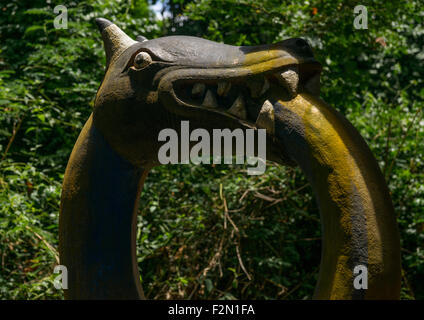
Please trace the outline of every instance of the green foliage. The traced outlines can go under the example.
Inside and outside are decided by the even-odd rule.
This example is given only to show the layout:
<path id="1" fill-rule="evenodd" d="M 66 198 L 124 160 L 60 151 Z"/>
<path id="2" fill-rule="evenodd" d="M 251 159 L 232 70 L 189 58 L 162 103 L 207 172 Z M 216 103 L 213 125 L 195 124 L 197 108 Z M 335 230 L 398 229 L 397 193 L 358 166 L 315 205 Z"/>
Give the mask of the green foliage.
<path id="1" fill-rule="evenodd" d="M 301 175 L 292 170 L 277 166 L 269 166 L 266 175 L 256 176 L 247 179 L 246 167 L 221 165 L 213 166 L 197 166 L 179 165 L 155 169 L 147 180 L 142 200 L 138 239 L 140 245 L 138 255 L 147 295 L 152 298 L 212 298 L 216 299 L 241 298 L 270 299 L 300 297 L 289 292 L 295 285 L 306 280 L 301 298 L 311 298 L 316 280 L 316 273 L 320 258 L 320 230 L 317 207 L 312 200 L 310 187 Z M 295 187 L 299 185 L 310 192 L 302 193 Z M 158 181 L 169 181 L 167 186 Z"/>
<path id="2" fill-rule="evenodd" d="M 0 254 L 1 258 L 0 277 L 0 297 L 25 299 L 56 298 L 62 297 L 62 293 L 52 286 L 53 268 L 57 263 L 58 220 L 61 186 L 66 163 L 79 132 L 89 115 L 95 94 L 104 73 L 105 59 L 100 35 L 94 22 L 94 18 L 108 16 L 111 20 L 120 21 L 120 26 L 135 38 L 139 33 L 154 38 L 159 30 L 146 1 L 133 1 L 130 6 L 124 2 L 97 1 L 68 2 L 68 29 L 54 29 L 53 24 L 54 14 L 52 9 L 62 1 L 33 1 L 29 2 L 13 1 L 1 6 L 0 23 L 1 27 L 0 68 L 0 160 L 1 175 L 0 180 Z"/>
<path id="3" fill-rule="evenodd" d="M 116 22 L 132 37 L 142 34 L 150 38 L 168 34 L 189 34 L 237 45 L 269 43 L 297 36 L 308 39 L 323 66 L 322 93 L 324 99 L 347 116 L 368 142 L 389 183 L 401 233 L 403 266 L 402 299 L 424 299 L 424 179 L 423 58 L 424 29 L 420 1 L 362 1 L 369 13 L 368 30 L 356 30 L 353 26 L 355 1 L 197 0 L 167 0 L 164 5 L 171 13 L 171 18 L 156 22 L 146 0 L 119 1 L 95 0 L 67 3 L 70 28 L 58 30 L 53 28 L 54 8 L 61 1 L 14 1 L 0 5 L 0 171 L 0 299 L 61 299 L 63 294 L 52 286 L 53 268 L 57 263 L 58 217 L 62 179 L 68 157 L 82 126 L 90 114 L 95 94 L 103 75 L 105 60 L 99 33 L 94 23 L 94 17 L 105 17 Z M 154 168 L 147 180 L 140 203 L 137 240 L 138 260 L 145 292 L 149 298 L 242 299 L 310 299 L 316 282 L 320 255 L 320 228 L 318 211 L 308 184 L 299 170 L 269 164 L 265 175 L 248 177 L 243 166 L 201 166 L 181 165 Z"/>

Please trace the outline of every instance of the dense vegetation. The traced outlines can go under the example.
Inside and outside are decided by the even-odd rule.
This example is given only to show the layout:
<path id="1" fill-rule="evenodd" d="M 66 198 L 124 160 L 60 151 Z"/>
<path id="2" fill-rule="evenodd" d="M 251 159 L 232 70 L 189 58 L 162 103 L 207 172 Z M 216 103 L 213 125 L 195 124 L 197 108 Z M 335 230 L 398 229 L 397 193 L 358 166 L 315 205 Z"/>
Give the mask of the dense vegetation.
<path id="1" fill-rule="evenodd" d="M 85 121 L 90 114 L 94 96 L 103 75 L 105 59 L 100 36 L 94 23 L 94 17 L 105 17 L 115 22 L 132 37 L 141 34 L 149 38 L 172 34 L 189 34 L 237 45 L 269 43 L 296 36 L 308 39 L 324 69 L 322 81 L 324 99 L 344 114 L 353 123 L 368 142 L 384 173 L 392 194 L 402 239 L 402 299 L 424 299 L 424 102 L 424 45 L 423 5 L 420 0 L 361 1 L 368 9 L 368 30 L 356 30 L 353 26 L 355 1 L 199 0 L 167 0 L 165 19 L 157 19 L 146 0 L 111 1 L 105 0 L 68 1 L 68 29 L 55 29 L 53 7 L 63 3 L 59 0 L 10 1 L 0 4 L 0 299 L 54 299 L 63 297 L 62 292 L 52 287 L 53 269 L 58 262 L 58 217 L 62 178 L 71 149 Z M 310 187 L 299 170 L 269 164 L 265 175 L 248 177 L 244 167 L 223 165 L 210 166 L 180 165 L 155 168 L 147 180 L 140 204 L 137 240 L 138 258 L 144 290 L 148 298 L 201 299 L 296 299 L 311 298 L 316 281 L 320 255 L 320 233 L 319 215 Z"/>

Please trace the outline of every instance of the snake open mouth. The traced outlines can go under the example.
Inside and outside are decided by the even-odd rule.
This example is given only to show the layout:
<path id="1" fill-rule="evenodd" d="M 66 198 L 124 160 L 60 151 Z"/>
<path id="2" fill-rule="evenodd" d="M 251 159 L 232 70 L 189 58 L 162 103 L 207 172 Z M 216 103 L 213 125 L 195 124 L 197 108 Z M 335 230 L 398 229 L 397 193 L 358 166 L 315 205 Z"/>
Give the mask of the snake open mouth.
<path id="1" fill-rule="evenodd" d="M 159 92 L 166 92 L 171 94 L 172 98 L 179 107 L 173 108 L 174 112 L 181 113 L 181 107 L 197 110 L 201 109 L 222 114 L 228 117 L 233 117 L 249 126 L 267 129 L 267 134 L 274 134 L 274 102 L 278 100 L 291 100 L 299 93 L 304 92 L 319 95 L 319 82 L 321 66 L 317 61 L 310 61 L 301 64 L 289 64 L 274 68 L 270 70 L 257 73 L 253 72 L 249 69 L 240 68 L 200 69 L 178 69 L 166 75 L 159 86 Z"/>

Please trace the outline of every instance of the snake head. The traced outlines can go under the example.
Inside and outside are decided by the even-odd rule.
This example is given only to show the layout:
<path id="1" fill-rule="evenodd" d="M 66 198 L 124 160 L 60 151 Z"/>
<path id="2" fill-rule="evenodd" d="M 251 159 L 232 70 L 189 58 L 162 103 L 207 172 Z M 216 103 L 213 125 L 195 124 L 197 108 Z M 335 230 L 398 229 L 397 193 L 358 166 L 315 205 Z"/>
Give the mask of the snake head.
<path id="1" fill-rule="evenodd" d="M 106 73 L 96 97 L 93 121 L 114 148 L 125 158 L 136 164 L 144 161 L 153 162 L 157 160 L 146 155 L 157 155 L 160 146 L 157 141 L 159 131 L 164 128 L 172 128 L 179 131 L 180 120 L 189 120 L 191 129 L 202 128 L 209 130 L 216 128 L 267 129 L 267 159 L 285 163 L 291 162 L 284 153 L 284 149 L 275 137 L 275 101 L 289 101 L 303 91 L 318 96 L 321 66 L 314 58 L 311 48 L 305 40 L 298 38 L 290 39 L 270 45 L 250 46 L 233 46 L 189 36 L 171 36 L 148 40 L 143 37 L 137 37 L 139 41 L 133 40 L 114 24 L 104 19 L 97 19 L 105 45 L 107 65 Z"/>

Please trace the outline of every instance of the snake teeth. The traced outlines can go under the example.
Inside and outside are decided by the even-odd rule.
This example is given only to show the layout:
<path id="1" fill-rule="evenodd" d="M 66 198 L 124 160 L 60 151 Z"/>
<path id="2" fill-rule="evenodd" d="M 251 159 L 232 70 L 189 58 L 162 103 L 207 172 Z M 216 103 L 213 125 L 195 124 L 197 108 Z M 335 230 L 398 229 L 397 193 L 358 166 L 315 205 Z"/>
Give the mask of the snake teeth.
<path id="1" fill-rule="evenodd" d="M 207 90 L 206 95 L 202 104 L 202 106 L 209 107 L 217 108 L 218 106 L 218 104 L 216 98 L 214 94 L 211 90 Z"/>
<path id="2" fill-rule="evenodd" d="M 227 95 L 231 88 L 231 83 L 229 82 L 219 82 L 217 88 L 217 94 L 220 96 L 225 96 Z"/>
<path id="3" fill-rule="evenodd" d="M 291 97 L 295 97 L 297 95 L 298 89 L 299 79 L 298 70 L 297 66 L 293 66 L 281 73 L 278 78 L 281 85 L 283 85 L 288 91 Z"/>
<path id="4" fill-rule="evenodd" d="M 197 96 L 202 96 L 205 90 L 205 84 L 201 83 L 196 83 L 193 87 L 192 91 L 192 95 Z"/>
<path id="5" fill-rule="evenodd" d="M 240 94 L 234 102 L 230 108 L 227 112 L 241 119 L 247 119 L 247 113 L 246 111 L 244 99 L 242 95 Z"/>
<path id="6" fill-rule="evenodd" d="M 227 113 L 241 120 L 246 120 L 250 121 L 254 119 L 248 117 L 258 112 L 256 107 L 259 103 L 260 109 L 255 124 L 257 128 L 266 129 L 268 134 L 275 134 L 274 109 L 272 104 L 268 99 L 260 105 L 258 100 L 250 100 L 250 97 L 255 98 L 260 98 L 270 89 L 271 85 L 270 79 L 266 77 L 252 77 L 242 84 L 250 90 L 250 95 L 246 96 L 245 91 L 236 93 L 240 86 L 239 82 L 233 82 L 225 80 L 220 80 L 209 85 L 202 82 L 192 84 L 191 89 L 187 90 L 183 86 L 181 91 L 183 96 L 191 95 L 189 103 L 208 108 L 212 108 L 218 111 Z M 279 82 L 290 89 L 293 93 L 297 93 L 298 79 L 298 75 L 294 68 L 274 75 L 272 77 L 277 77 Z M 227 107 L 232 102 L 231 107 Z M 256 110 L 252 112 L 252 107 Z"/>
<path id="7" fill-rule="evenodd" d="M 256 121 L 256 125 L 258 128 L 262 128 L 267 130 L 267 133 L 271 134 L 275 134 L 274 110 L 273 106 L 269 100 L 266 100 L 262 106 Z"/>

